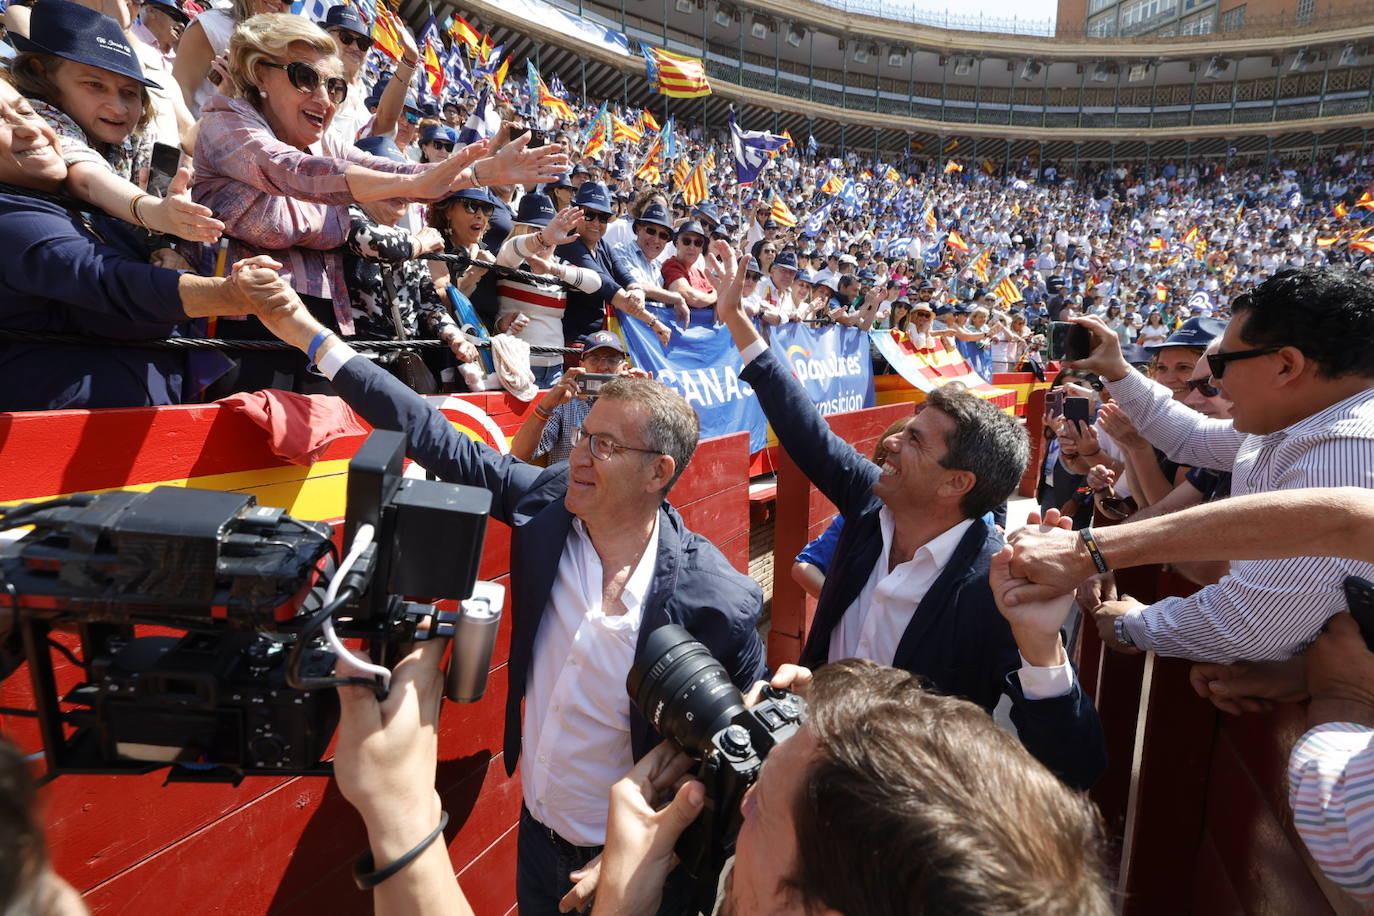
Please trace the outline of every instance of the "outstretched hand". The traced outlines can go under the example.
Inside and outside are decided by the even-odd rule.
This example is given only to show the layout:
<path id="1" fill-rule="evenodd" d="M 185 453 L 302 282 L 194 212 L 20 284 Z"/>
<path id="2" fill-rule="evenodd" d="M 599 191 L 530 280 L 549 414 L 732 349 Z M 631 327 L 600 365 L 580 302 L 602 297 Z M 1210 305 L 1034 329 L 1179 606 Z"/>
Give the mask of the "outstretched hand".
<path id="1" fill-rule="evenodd" d="M 717 239 L 710 244 L 705 253 L 705 268 L 708 278 L 717 294 L 716 309 L 718 321 L 726 325 L 732 320 L 747 320 L 742 304 L 741 294 L 748 262 L 740 258 L 727 242 Z"/>
<path id="2" fill-rule="evenodd" d="M 194 202 L 190 195 L 191 172 L 187 167 L 181 167 L 169 185 L 166 197 L 158 199 L 150 195 L 149 198 L 139 198 L 138 211 L 148 229 L 164 234 L 173 235 L 188 241 L 212 244 L 218 241 L 225 227 L 223 222 L 216 218 L 209 208 Z"/>
<path id="3" fill-rule="evenodd" d="M 543 184 L 554 180 L 569 169 L 569 159 L 566 149 L 560 144 L 547 144 L 541 147 L 529 148 L 531 134 L 526 132 L 500 148 L 497 153 L 479 161 L 475 166 L 475 175 L 483 185 Z"/>

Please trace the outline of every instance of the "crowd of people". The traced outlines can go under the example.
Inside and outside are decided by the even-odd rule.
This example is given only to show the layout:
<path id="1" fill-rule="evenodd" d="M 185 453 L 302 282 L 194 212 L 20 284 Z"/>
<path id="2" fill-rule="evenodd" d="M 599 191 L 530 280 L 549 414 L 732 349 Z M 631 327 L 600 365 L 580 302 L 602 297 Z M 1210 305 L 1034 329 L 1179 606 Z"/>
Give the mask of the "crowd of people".
<path id="1" fill-rule="evenodd" d="M 1374 722 L 1374 659 L 1344 614 L 1347 576 L 1374 577 L 1365 554 L 1227 528 L 1226 547 L 1158 556 L 1152 535 L 1250 509 L 1267 491 L 1374 486 L 1374 281 L 1367 269 L 1374 240 L 1374 152 L 1347 150 L 1301 161 L 1094 164 L 1067 175 L 1054 164 L 821 150 L 809 137 L 780 143 L 755 181 L 737 181 L 734 123 L 711 130 L 589 100 L 564 100 L 571 118 L 532 98 L 525 79 L 424 100 L 416 38 L 401 29 L 397 59 L 380 66 L 371 25 L 355 6 L 332 6 L 318 23 L 273 0 L 204 7 L 167 0 L 40 0 L 5 11 L 13 55 L 0 78 L 0 331 L 58 333 L 57 339 L 0 338 L 0 410 L 168 405 L 263 389 L 337 394 L 373 426 L 406 432 L 412 458 L 442 479 L 491 489 L 495 516 L 512 527 L 512 629 L 504 762 L 523 771 L 517 881 L 520 911 L 692 912 L 693 892 L 671 865 L 672 842 L 703 804 L 701 788 L 625 696 L 624 680 L 643 634 L 673 622 L 704 643 L 742 691 L 763 680 L 807 695 L 812 717 L 770 760 L 748 798 L 723 912 L 763 912 L 789 905 L 851 913 L 907 913 L 918 896 L 935 909 L 1095 913 L 1109 910 L 1097 816 L 1081 795 L 1110 765 L 1099 715 L 1080 685 L 1062 631 L 1074 604 L 1110 647 L 1193 659 L 1197 691 L 1231 713 L 1307 698 L 1310 725 L 1291 762 L 1296 823 L 1321 867 L 1358 898 L 1374 900 L 1374 862 L 1361 816 Z M 798 664 L 768 672 L 758 629 L 763 594 L 664 500 L 692 457 L 700 427 L 690 405 L 631 365 L 607 313 L 646 325 L 669 353 L 683 330 L 705 324 L 729 334 L 781 446 L 841 512 L 820 568 L 804 571 L 819 604 Z M 889 333 L 919 349 L 958 350 L 981 376 L 1049 363 L 1048 323 L 1074 322 L 1092 343 L 1053 380 L 1040 475 L 1041 519 L 1007 537 L 997 526 L 1032 454 L 1022 425 L 964 387 L 942 387 L 885 437 L 873 462 L 834 435 L 802 387 L 766 344 L 772 328 L 795 321 Z M 378 911 L 461 912 L 462 895 L 440 850 L 434 775 L 437 659 L 427 647 L 402 663 L 389 700 L 345 688 L 338 780 L 367 823 Z M 493 387 L 537 403 L 505 456 L 461 436 L 417 393 Z M 1117 593 L 1111 570 L 1150 560 L 1171 563 L 1200 590 L 1146 605 Z M 149 349 L 131 341 L 208 336 L 287 343 L 277 350 Z M 369 351 L 368 342 L 417 338 L 442 341 L 440 349 Z M 998 731 L 988 713 L 1006 698 L 1017 737 Z M 673 176 L 678 161 L 697 171 L 705 186 Z M 581 380 L 614 375 L 588 400 Z M 676 158 L 654 159 L 672 129 Z"/>

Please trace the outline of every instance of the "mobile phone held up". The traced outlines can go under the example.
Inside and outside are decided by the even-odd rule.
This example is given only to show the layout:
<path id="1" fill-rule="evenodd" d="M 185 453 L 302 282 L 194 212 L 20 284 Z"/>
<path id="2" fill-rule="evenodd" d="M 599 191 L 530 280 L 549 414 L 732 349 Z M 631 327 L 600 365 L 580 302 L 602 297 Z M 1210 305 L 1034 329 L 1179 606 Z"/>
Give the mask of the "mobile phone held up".
<path id="1" fill-rule="evenodd" d="M 1091 348 L 1091 334 L 1086 327 L 1072 322 L 1057 322 L 1051 322 L 1050 333 L 1050 359 L 1061 361 L 1074 361 L 1087 358 Z"/>
<path id="2" fill-rule="evenodd" d="M 1347 576 L 1342 583 L 1349 611 L 1357 624 L 1368 648 L 1374 652 L 1374 583 L 1357 576 Z"/>
<path id="3" fill-rule="evenodd" d="M 1065 397 L 1063 401 L 1062 414 L 1065 419 L 1087 425 L 1092 423 L 1096 412 L 1090 399 L 1085 397 Z"/>

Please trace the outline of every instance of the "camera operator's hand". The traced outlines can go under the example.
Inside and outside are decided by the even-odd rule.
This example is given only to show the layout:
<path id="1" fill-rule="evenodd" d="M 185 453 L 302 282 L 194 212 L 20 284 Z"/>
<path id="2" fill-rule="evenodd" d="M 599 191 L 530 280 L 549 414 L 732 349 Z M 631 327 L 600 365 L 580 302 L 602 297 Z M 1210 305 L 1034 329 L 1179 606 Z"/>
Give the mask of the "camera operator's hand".
<path id="1" fill-rule="evenodd" d="M 1345 721 L 1374 726 L 1374 655 L 1367 647 L 1358 625 L 1349 613 L 1341 613 L 1330 618 L 1316 640 L 1306 651 L 1307 688 L 1311 696 L 1308 712 L 1309 726 L 1332 721 Z"/>
<path id="2" fill-rule="evenodd" d="M 625 777 L 612 785 L 605 847 L 602 854 L 593 913 L 597 916 L 635 916 L 653 914 L 660 905 L 664 883 L 675 862 L 673 850 L 679 836 L 699 814 L 705 799 L 705 786 L 693 779 L 676 786 L 695 763 L 667 740 L 648 753 Z M 660 809 L 656 806 L 671 793 L 671 801 Z"/>
<path id="3" fill-rule="evenodd" d="M 379 702 L 369 686 L 339 686 L 340 714 L 333 770 L 341 793 L 363 816 L 375 865 L 380 869 L 400 858 L 433 831 L 440 819 L 441 803 L 435 788 L 438 746 L 438 720 L 444 680 L 440 664 L 447 640 L 435 639 L 422 643 L 393 668 L 388 697 Z M 443 837 L 430 844 L 413 862 L 374 888 L 375 913 L 471 914 L 471 910 L 456 881 Z M 363 674 L 342 660 L 335 669 L 339 676 Z"/>
<path id="4" fill-rule="evenodd" d="M 1092 335 L 1093 341 L 1087 358 L 1063 363 L 1065 367 L 1094 373 L 1104 381 L 1115 382 L 1130 374 L 1132 367 L 1122 356 L 1120 337 L 1100 319 L 1094 316 L 1084 316 L 1070 319 L 1071 321 L 1088 329 Z"/>
<path id="5" fill-rule="evenodd" d="M 769 681 L 757 680 L 745 696 L 745 706 L 752 708 L 761 700 L 763 688 L 770 686 L 777 689 L 788 690 L 804 697 L 809 689 L 813 679 L 812 669 L 798 665 L 785 663 L 780 666 Z"/>
<path id="6" fill-rule="evenodd" d="M 1193 666 L 1190 672 L 1190 682 L 1200 697 L 1210 700 L 1217 708 L 1230 714 L 1269 711 L 1275 702 L 1301 702 L 1307 698 L 1305 657 L 1301 655 L 1280 661 L 1241 662 L 1233 664 L 1200 663 Z"/>

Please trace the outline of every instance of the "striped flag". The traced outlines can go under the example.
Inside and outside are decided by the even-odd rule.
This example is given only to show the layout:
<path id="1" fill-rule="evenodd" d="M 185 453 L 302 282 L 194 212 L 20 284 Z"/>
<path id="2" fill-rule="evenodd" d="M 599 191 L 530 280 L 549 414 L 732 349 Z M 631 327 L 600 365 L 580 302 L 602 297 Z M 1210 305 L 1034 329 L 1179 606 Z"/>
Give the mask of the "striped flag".
<path id="1" fill-rule="evenodd" d="M 717 163 L 714 151 L 708 151 L 705 161 L 705 168 L 708 174 L 712 173 L 715 171 Z"/>
<path id="2" fill-rule="evenodd" d="M 691 173 L 682 188 L 683 202 L 690 207 L 707 198 L 708 192 L 707 175 L 703 165 L 699 164 Z"/>
<path id="3" fill-rule="evenodd" d="M 1162 237 L 1156 236 L 1149 241 L 1148 248 L 1151 251 L 1162 251 L 1166 247 Z"/>
<path id="4" fill-rule="evenodd" d="M 647 108 L 642 110 L 640 121 L 641 127 L 657 132 L 661 132 L 661 127 L 650 111 Z"/>
<path id="5" fill-rule="evenodd" d="M 463 56 L 461 46 L 455 42 L 449 49 L 445 58 L 444 66 L 446 94 L 450 97 L 455 97 L 460 93 L 467 95 L 475 95 L 475 90 Z"/>
<path id="6" fill-rule="evenodd" d="M 437 104 L 441 98 L 445 82 L 445 73 L 439 54 L 443 47 L 437 22 L 432 14 L 425 25 L 419 38 L 420 60 L 423 77 L 420 84 L 422 94 Z"/>
<path id="7" fill-rule="evenodd" d="M 1157 301 L 1162 302 L 1166 302 L 1168 299 L 1169 292 L 1167 284 L 1162 280 L 1155 283 L 1155 293 Z"/>
<path id="8" fill-rule="evenodd" d="M 935 208 L 933 202 L 925 208 L 923 219 L 929 232 L 935 232 L 938 228 L 938 222 L 935 213 Z"/>
<path id="9" fill-rule="evenodd" d="M 951 230 L 945 240 L 947 246 L 952 249 L 962 254 L 966 254 L 970 251 L 969 247 L 956 230 Z"/>
<path id="10" fill-rule="evenodd" d="M 453 41 L 474 49 L 480 47 L 480 37 L 476 30 L 461 16 L 455 13 L 450 15 L 446 29 L 447 33 Z"/>
<path id="11" fill-rule="evenodd" d="M 838 193 L 843 187 L 843 183 L 836 175 L 832 174 L 821 184 L 820 190 L 825 193 L 833 195 Z"/>
<path id="12" fill-rule="evenodd" d="M 795 144 L 789 130 L 784 129 L 781 135 L 786 141 L 786 143 L 783 148 L 790 146 L 794 146 Z"/>
<path id="13" fill-rule="evenodd" d="M 596 115 L 588 127 L 584 137 L 584 149 L 582 155 L 586 157 L 594 157 L 607 146 L 610 134 L 609 117 L 607 109 L 607 103 L 603 101 Z"/>
<path id="14" fill-rule="evenodd" d="M 1009 271 L 1003 271 L 993 286 L 992 291 L 1004 306 L 1010 306 L 1023 298 L 1022 292 L 1012 279 Z"/>
<path id="15" fill-rule="evenodd" d="M 956 139 L 952 139 L 944 146 L 944 152 L 947 154 L 952 152 L 958 148 L 960 142 Z"/>
<path id="16" fill-rule="evenodd" d="M 1191 245 L 1196 241 L 1199 235 L 1198 227 L 1194 224 L 1185 234 L 1182 240 L 1185 245 Z"/>
<path id="17" fill-rule="evenodd" d="M 1336 218 L 1343 219 L 1348 215 L 1349 209 L 1343 201 L 1338 201 L 1334 207 L 1333 212 Z"/>
<path id="18" fill-rule="evenodd" d="M 990 158 L 986 158 L 980 161 L 980 169 L 989 176 L 993 174 L 995 170 L 995 166 L 993 162 Z"/>
<path id="19" fill-rule="evenodd" d="M 772 196 L 771 211 L 771 216 L 781 227 L 790 228 L 797 225 L 798 219 L 788 206 L 783 198 L 775 191 Z"/>
<path id="20" fill-rule="evenodd" d="M 1338 241 L 1338 237 L 1324 237 L 1318 236 L 1315 240 L 1316 246 L 1319 248 L 1327 248 L 1333 246 Z"/>
<path id="21" fill-rule="evenodd" d="M 963 166 L 951 158 L 944 167 L 943 172 L 947 174 L 954 172 L 963 172 Z"/>
<path id="22" fill-rule="evenodd" d="M 884 180 L 890 182 L 900 184 L 901 180 L 900 174 L 893 167 L 888 166 L 884 175 Z"/>
<path id="23" fill-rule="evenodd" d="M 529 92 L 531 100 L 536 104 L 548 108 L 558 118 L 565 121 L 575 121 L 576 117 L 567 103 L 551 93 L 544 83 L 533 61 L 527 59 L 527 80 L 529 84 Z"/>
<path id="24" fill-rule="evenodd" d="M 403 44 L 400 34 L 405 27 L 394 13 L 382 6 L 378 10 L 378 14 L 372 25 L 372 36 L 376 48 L 388 57 L 397 62 L 401 61 L 403 54 Z"/>
<path id="25" fill-rule="evenodd" d="M 637 145 L 643 138 L 642 132 L 638 130 L 632 125 L 625 122 L 618 115 L 612 115 L 612 123 L 613 127 L 612 142 L 620 142 L 624 141 Z"/>
<path id="26" fill-rule="evenodd" d="M 677 54 L 658 48 L 642 45 L 642 52 L 646 62 L 646 76 L 653 92 L 677 98 L 692 98 L 710 95 L 711 90 L 702 59 Z"/>
<path id="27" fill-rule="evenodd" d="M 989 269 L 991 265 L 991 249 L 984 247 L 970 262 L 968 266 L 971 268 L 981 283 L 987 284 L 989 280 Z"/>
<path id="28" fill-rule="evenodd" d="M 660 132 L 655 138 L 651 144 L 640 167 L 635 172 L 635 176 L 655 185 L 662 183 L 662 172 L 664 164 L 663 149 L 663 137 Z"/>
<path id="29" fill-rule="evenodd" d="M 1370 191 L 1366 190 L 1356 202 L 1356 207 L 1374 211 L 1374 194 Z"/>
<path id="30" fill-rule="evenodd" d="M 685 156 L 678 159 L 674 169 L 673 176 L 675 185 L 681 190 L 684 188 L 691 170 L 691 165 Z"/>
<path id="31" fill-rule="evenodd" d="M 1355 250 L 1360 251 L 1368 255 L 1374 255 L 1374 239 L 1357 239 L 1349 242 L 1348 247 Z"/>
<path id="32" fill-rule="evenodd" d="M 860 180 L 871 181 L 874 177 L 871 171 L 865 168 L 859 175 Z"/>

